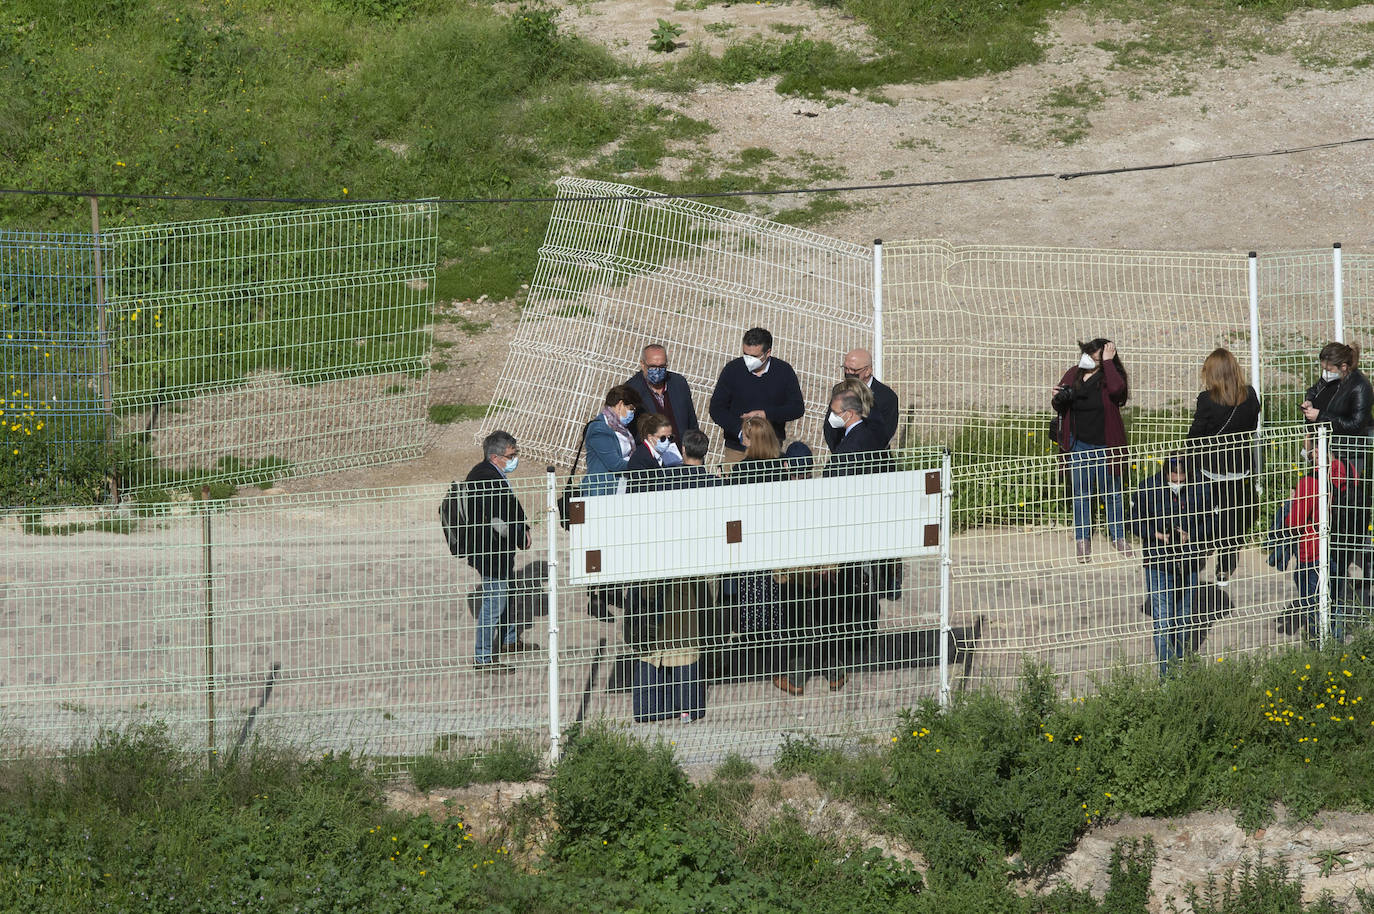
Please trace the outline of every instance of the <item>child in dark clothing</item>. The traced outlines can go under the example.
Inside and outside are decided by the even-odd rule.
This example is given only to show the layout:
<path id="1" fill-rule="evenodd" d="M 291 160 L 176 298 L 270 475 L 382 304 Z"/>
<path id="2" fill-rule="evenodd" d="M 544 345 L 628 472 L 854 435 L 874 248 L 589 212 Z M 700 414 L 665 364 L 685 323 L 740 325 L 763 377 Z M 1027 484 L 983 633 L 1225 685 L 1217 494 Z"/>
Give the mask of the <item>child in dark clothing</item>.
<path id="1" fill-rule="evenodd" d="M 1190 478 L 1187 465 L 1181 456 L 1171 456 L 1160 471 L 1142 482 L 1135 495 L 1129 521 L 1143 544 L 1143 564 L 1154 625 L 1154 640 L 1161 678 L 1166 674 L 1169 664 L 1182 657 L 1186 646 L 1199 570 L 1206 560 L 1212 513 L 1205 487 Z"/>

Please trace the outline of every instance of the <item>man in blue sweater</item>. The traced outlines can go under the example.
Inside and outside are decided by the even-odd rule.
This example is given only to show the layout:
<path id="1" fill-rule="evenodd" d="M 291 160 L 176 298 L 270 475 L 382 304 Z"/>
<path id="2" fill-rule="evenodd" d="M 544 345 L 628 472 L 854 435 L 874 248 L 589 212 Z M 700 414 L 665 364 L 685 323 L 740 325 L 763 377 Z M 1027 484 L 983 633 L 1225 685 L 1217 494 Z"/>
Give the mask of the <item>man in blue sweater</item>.
<path id="1" fill-rule="evenodd" d="M 745 419 L 757 416 L 768 420 L 772 425 L 780 443 L 786 439 L 786 423 L 801 418 L 805 409 L 804 399 L 795 372 L 788 363 L 771 356 L 772 334 L 763 328 L 753 328 L 744 333 L 741 357 L 728 362 L 721 371 L 710 402 L 711 419 L 724 431 L 725 463 L 738 462 L 744 455 L 744 446 L 740 440 L 741 425 Z"/>

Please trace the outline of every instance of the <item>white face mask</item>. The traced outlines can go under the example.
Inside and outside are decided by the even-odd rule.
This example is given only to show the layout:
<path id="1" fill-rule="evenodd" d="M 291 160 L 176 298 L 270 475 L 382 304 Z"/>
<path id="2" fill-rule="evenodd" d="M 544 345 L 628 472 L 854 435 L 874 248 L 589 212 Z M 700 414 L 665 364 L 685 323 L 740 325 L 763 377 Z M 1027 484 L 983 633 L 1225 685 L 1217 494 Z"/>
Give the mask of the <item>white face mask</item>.
<path id="1" fill-rule="evenodd" d="M 1082 354 L 1078 363 L 1078 367 L 1086 371 L 1091 371 L 1097 368 L 1097 362 L 1088 355 L 1086 354 Z"/>
<path id="2" fill-rule="evenodd" d="M 1179 495 L 1184 487 L 1183 483 L 1168 482 L 1168 486 L 1174 495 Z"/>
<path id="3" fill-rule="evenodd" d="M 745 354 L 743 357 L 746 367 L 751 373 L 760 369 L 765 362 L 761 359 L 751 355 Z"/>
<path id="4" fill-rule="evenodd" d="M 1321 378 L 1325 381 L 1329 382 L 1338 380 L 1341 376 L 1339 371 L 1323 370 L 1321 373 Z"/>
<path id="5" fill-rule="evenodd" d="M 828 418 L 828 424 L 833 428 L 839 429 L 844 427 L 845 423 L 841 415 L 832 412 Z"/>

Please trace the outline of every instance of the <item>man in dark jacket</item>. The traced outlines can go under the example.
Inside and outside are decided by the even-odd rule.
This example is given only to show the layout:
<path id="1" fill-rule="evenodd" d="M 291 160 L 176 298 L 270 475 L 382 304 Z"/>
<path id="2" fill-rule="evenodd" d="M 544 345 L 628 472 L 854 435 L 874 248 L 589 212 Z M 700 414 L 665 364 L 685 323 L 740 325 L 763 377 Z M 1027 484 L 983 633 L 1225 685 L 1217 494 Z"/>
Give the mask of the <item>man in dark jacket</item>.
<path id="1" fill-rule="evenodd" d="M 843 361 L 842 370 L 845 378 L 856 378 L 867 386 L 873 395 L 874 405 L 870 414 L 865 420 L 871 430 L 885 447 L 890 445 L 899 424 L 899 403 L 897 395 L 892 389 L 874 377 L 871 354 L 865 349 L 854 349 L 846 354 Z M 843 432 L 829 423 L 829 413 L 826 424 L 822 428 L 825 441 L 833 452 Z"/>
<path id="2" fill-rule="evenodd" d="M 500 621 L 508 603 L 510 581 L 514 574 L 515 550 L 530 548 L 530 533 L 525 514 L 507 478 L 518 463 L 517 442 L 509 433 L 497 430 L 488 435 L 483 443 L 484 459 L 473 467 L 465 479 L 465 516 L 474 545 L 468 561 L 482 576 L 481 593 L 482 599 L 476 636 L 475 667 L 480 672 L 509 673 L 513 668 L 497 659 L 496 653 L 513 653 L 523 648 L 514 624 L 509 624 L 499 633 Z"/>
<path id="3" fill-rule="evenodd" d="M 675 440 L 681 443 L 683 432 L 699 428 L 689 383 L 682 375 L 668 370 L 668 359 L 665 347 L 660 344 L 652 344 L 643 348 L 639 371 L 623 383 L 640 394 L 645 411 L 661 414 L 667 417 L 675 432 Z"/>
<path id="4" fill-rule="evenodd" d="M 829 478 L 892 470 L 890 454 L 880 431 L 875 431 L 866 419 L 863 402 L 859 394 L 838 385 L 833 391 L 826 425 L 838 433 L 838 440 L 832 447 L 832 455 L 823 472 L 823 476 Z"/>
<path id="5" fill-rule="evenodd" d="M 1143 564 L 1154 624 L 1154 640 L 1161 678 L 1166 674 L 1169 664 L 1181 658 L 1185 650 L 1198 582 L 1198 573 L 1207 556 L 1212 508 L 1206 488 L 1190 478 L 1187 465 L 1182 455 L 1167 458 L 1164 468 L 1142 482 L 1135 496 L 1129 521 L 1142 543 Z"/>
<path id="6" fill-rule="evenodd" d="M 740 431 L 744 420 L 755 416 L 767 419 L 772 425 L 780 444 L 786 439 L 786 423 L 801 418 L 805 410 L 805 403 L 796 374 L 788 363 L 771 356 L 772 334 L 761 328 L 752 328 L 744 334 L 741 357 L 729 361 L 719 375 L 710 403 L 710 413 L 713 421 L 724 431 L 725 463 L 739 462 L 746 450 L 740 440 Z"/>

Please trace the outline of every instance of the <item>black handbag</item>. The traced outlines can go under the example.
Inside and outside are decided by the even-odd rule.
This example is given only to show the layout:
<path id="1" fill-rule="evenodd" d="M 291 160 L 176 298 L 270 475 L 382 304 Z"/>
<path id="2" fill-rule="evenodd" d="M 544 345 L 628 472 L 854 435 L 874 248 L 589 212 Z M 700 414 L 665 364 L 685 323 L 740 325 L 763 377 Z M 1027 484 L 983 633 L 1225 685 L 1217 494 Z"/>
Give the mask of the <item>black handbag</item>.
<path id="1" fill-rule="evenodd" d="M 560 526 L 566 531 L 570 525 L 569 511 L 572 499 L 577 468 L 580 461 L 586 438 L 586 434 L 591 425 L 589 422 L 580 438 L 577 450 L 562 491 L 557 501 L 557 507 Z"/>

